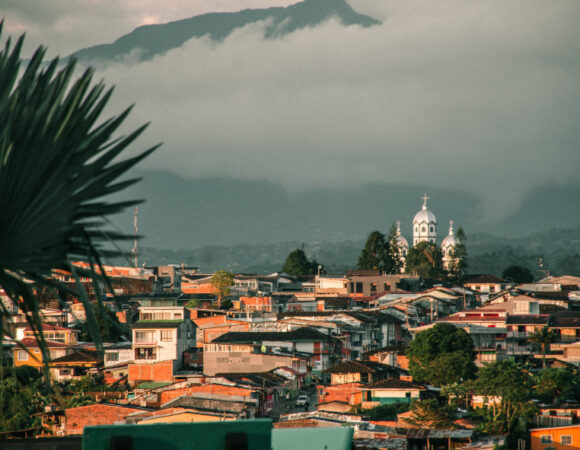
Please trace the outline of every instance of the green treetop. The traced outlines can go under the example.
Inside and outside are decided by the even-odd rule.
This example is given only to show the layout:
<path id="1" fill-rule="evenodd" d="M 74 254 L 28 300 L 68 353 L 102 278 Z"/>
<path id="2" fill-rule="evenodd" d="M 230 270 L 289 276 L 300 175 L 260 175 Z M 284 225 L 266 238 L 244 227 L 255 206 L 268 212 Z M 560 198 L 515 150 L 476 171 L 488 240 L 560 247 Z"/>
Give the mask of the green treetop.
<path id="1" fill-rule="evenodd" d="M 530 270 L 524 267 L 516 265 L 511 265 L 502 272 L 502 277 L 510 282 L 510 280 L 517 284 L 525 283 L 529 283 L 533 281 L 534 277 Z"/>
<path id="2" fill-rule="evenodd" d="M 372 231 L 368 237 L 365 246 L 361 252 L 358 262 L 358 268 L 362 270 L 377 270 L 384 272 L 389 265 L 389 249 L 384 235 L 378 231 Z"/>
<path id="3" fill-rule="evenodd" d="M 307 275 L 314 275 L 318 273 L 319 263 L 315 260 L 309 261 L 302 249 L 296 249 L 290 253 L 287 257 L 284 265 L 282 271 L 290 275 L 296 276 Z"/>
<path id="4" fill-rule="evenodd" d="M 447 271 L 447 277 L 451 282 L 460 284 L 462 283 L 466 274 L 468 264 L 467 251 L 465 243 L 466 239 L 466 235 L 461 227 L 459 227 L 456 234 L 457 242 L 452 251 L 451 259 L 448 264 Z"/>
<path id="5" fill-rule="evenodd" d="M 407 352 L 409 359 L 409 369 L 414 381 L 423 382 L 438 386 L 473 378 L 476 372 L 474 346 L 471 337 L 463 330 L 447 323 L 439 323 L 429 329 L 418 333 L 411 343 Z"/>
<path id="6" fill-rule="evenodd" d="M 510 433 L 516 422 L 528 419 L 533 415 L 535 408 L 529 400 L 532 384 L 532 380 L 527 370 L 510 359 L 507 359 L 486 364 L 478 370 L 475 386 L 476 392 L 491 397 L 490 405 L 493 415 L 486 427 L 488 431 L 499 433 L 505 432 Z"/>
<path id="7" fill-rule="evenodd" d="M 401 249 L 398 244 L 398 233 L 396 225 L 394 223 L 390 229 L 387 239 L 388 250 L 387 257 L 386 273 L 393 274 L 401 274 L 401 269 L 405 266 L 401 257 Z"/>
<path id="8" fill-rule="evenodd" d="M 548 326 L 544 326 L 536 332 L 529 336 L 529 341 L 533 343 L 539 344 L 541 346 L 543 366 L 544 370 L 546 367 L 546 355 L 549 350 L 550 344 L 555 342 L 558 340 L 558 336 L 555 330 L 550 330 Z"/>
<path id="9" fill-rule="evenodd" d="M 444 274 L 442 263 L 442 254 L 440 249 L 436 244 L 425 241 L 423 241 L 409 249 L 406 259 L 406 272 L 410 274 L 416 274 L 423 278 L 435 278 L 439 279 L 443 278 Z"/>
<path id="10" fill-rule="evenodd" d="M 211 279 L 211 283 L 214 289 L 217 296 L 218 304 L 218 308 L 220 308 L 222 299 L 230 293 L 230 289 L 233 284 L 233 274 L 229 272 L 224 270 L 220 270 L 215 272 Z"/>

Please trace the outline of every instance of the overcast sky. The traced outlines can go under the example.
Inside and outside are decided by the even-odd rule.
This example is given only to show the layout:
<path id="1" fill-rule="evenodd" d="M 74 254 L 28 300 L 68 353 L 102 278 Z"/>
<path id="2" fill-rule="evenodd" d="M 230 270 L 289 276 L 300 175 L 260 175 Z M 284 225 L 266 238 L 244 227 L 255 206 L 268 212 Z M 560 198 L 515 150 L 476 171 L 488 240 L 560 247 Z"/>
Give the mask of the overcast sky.
<path id="1" fill-rule="evenodd" d="M 152 61 L 138 64 L 122 64 L 102 70 L 97 76 L 117 86 L 111 105 L 113 111 L 137 102 L 128 124 L 153 123 L 136 149 L 161 141 L 165 144 L 144 166 L 167 169 L 188 176 L 223 174 L 246 178 L 268 178 L 294 190 L 314 186 L 341 187 L 373 181 L 416 183 L 466 190 L 484 198 L 488 213 L 499 215 L 513 208 L 531 186 L 548 181 L 567 182 L 579 179 L 580 153 L 580 2 L 574 0 L 457 1 L 351 0 L 353 9 L 381 20 L 383 25 L 369 28 L 344 27 L 334 21 L 272 41 L 264 41 L 258 23 L 237 31 L 220 45 L 199 39 Z M 225 11 L 294 3 L 280 0 L 154 0 L 0 0 L 0 15 L 5 17 L 7 33 L 28 32 L 27 50 L 41 43 L 49 46 L 49 55 L 66 55 L 79 48 L 112 41 L 142 24 L 167 22 L 211 11 Z"/>

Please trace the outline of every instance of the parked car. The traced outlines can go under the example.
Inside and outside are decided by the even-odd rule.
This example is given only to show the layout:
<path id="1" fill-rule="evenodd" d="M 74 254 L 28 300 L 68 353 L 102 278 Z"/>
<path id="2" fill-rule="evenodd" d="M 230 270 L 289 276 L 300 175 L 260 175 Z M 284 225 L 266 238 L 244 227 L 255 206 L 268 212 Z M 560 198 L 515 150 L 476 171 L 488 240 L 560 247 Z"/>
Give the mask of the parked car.
<path id="1" fill-rule="evenodd" d="M 300 395 L 299 397 L 298 395 L 296 402 L 296 406 L 304 406 L 309 403 L 309 399 L 307 395 Z"/>

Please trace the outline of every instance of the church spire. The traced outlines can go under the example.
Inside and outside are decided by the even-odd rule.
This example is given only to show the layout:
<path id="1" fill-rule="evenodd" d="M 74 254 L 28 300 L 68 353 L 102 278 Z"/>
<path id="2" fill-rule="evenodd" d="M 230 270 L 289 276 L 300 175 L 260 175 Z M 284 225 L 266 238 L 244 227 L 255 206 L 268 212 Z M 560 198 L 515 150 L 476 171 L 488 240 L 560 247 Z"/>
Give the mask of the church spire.
<path id="1" fill-rule="evenodd" d="M 453 222 L 454 221 L 450 220 L 449 235 L 452 236 L 454 235 Z"/>
<path id="2" fill-rule="evenodd" d="M 426 193 L 425 193 L 423 197 L 422 196 L 423 202 L 422 210 L 423 208 L 423 210 L 427 210 L 427 200 L 429 200 L 429 198 Z"/>

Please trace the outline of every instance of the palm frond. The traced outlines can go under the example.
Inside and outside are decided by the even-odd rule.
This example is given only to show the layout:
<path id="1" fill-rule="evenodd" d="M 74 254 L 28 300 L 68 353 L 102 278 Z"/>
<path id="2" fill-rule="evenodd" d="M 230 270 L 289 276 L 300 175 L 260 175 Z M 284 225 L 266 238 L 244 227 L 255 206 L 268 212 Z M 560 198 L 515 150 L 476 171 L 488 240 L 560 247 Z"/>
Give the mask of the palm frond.
<path id="1" fill-rule="evenodd" d="M 112 94 L 113 89 L 106 89 L 103 82 L 92 83 L 93 69 L 88 69 L 74 80 L 75 64 L 73 59 L 61 67 L 57 58 L 44 64 L 45 50 L 41 47 L 36 51 L 24 69 L 20 55 L 23 43 L 22 37 L 13 45 L 9 38 L 0 52 L 0 285 L 11 299 L 17 302 L 37 336 L 45 362 L 50 360 L 42 332 L 40 306 L 35 294 L 35 287 L 47 287 L 76 295 L 85 306 L 89 325 L 98 348 L 101 343 L 94 309 L 103 305 L 91 302 L 78 276 L 76 287 L 69 288 L 50 278 L 54 268 L 77 273 L 73 261 L 88 261 L 95 291 L 100 302 L 98 279 L 103 275 L 101 255 L 115 256 L 122 253 L 110 244 L 110 239 L 120 240 L 134 238 L 106 228 L 107 217 L 139 203 L 140 201 L 109 202 L 106 197 L 136 183 L 139 179 L 120 180 L 128 171 L 158 147 L 148 148 L 136 156 L 119 160 L 121 154 L 145 130 L 146 124 L 124 137 L 114 136 L 130 111 L 130 107 L 113 117 L 104 120 L 100 117 Z M 6 330 L 4 322 L 0 328 L 1 336 Z M 104 284 L 112 291 L 110 282 Z"/>

